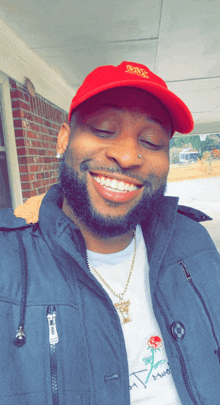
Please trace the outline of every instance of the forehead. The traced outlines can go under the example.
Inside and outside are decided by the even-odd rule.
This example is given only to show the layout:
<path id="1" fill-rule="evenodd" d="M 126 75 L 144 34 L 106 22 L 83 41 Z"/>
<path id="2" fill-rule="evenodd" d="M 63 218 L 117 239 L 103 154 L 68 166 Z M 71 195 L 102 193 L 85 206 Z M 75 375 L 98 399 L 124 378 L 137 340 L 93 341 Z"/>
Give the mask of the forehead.
<path id="1" fill-rule="evenodd" d="M 92 97 L 80 105 L 76 110 L 82 118 L 88 116 L 95 115 L 104 108 L 104 111 L 113 109 L 124 110 L 130 111 L 136 113 L 144 114 L 146 117 L 154 119 L 164 124 L 172 124 L 170 116 L 168 112 L 161 102 L 152 95 L 144 90 L 131 87 L 121 87 L 117 88 L 111 89 L 102 92 Z"/>

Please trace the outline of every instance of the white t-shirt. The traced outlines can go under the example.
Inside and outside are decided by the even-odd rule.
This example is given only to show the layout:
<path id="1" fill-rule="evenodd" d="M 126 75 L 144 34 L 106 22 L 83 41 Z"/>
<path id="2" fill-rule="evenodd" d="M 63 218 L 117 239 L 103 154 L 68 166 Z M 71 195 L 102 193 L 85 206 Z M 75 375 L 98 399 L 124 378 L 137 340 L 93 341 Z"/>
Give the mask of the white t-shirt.
<path id="1" fill-rule="evenodd" d="M 172 377 L 162 338 L 161 332 L 153 312 L 149 282 L 149 268 L 145 244 L 141 228 L 138 224 L 136 231 L 137 243 L 137 249 L 135 261 L 131 277 L 128 288 L 124 296 L 124 300 L 130 300 L 129 310 L 129 314 L 131 318 L 131 322 L 123 323 L 123 318 L 119 310 L 118 313 L 122 324 L 128 359 L 131 405 L 143 405 L 147 404 L 154 405 L 181 405 Z M 95 268 L 114 291 L 119 294 L 123 292 L 131 266 L 134 250 L 134 239 L 127 248 L 120 252 L 109 254 L 102 254 L 88 251 L 88 255 L 89 263 Z M 114 304 L 120 301 L 106 286 L 95 272 L 91 269 L 92 272 L 109 295 Z"/>

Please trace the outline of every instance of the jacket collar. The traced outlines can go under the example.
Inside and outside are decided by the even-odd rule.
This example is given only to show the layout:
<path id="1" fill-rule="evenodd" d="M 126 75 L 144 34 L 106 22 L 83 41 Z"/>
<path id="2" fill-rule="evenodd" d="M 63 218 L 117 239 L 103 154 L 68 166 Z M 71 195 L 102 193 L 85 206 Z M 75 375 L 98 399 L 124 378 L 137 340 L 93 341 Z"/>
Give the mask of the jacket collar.
<path id="1" fill-rule="evenodd" d="M 14 212 L 12 208 L 7 208 L 9 209 L 4 209 L 0 210 L 0 230 L 4 230 L 8 231 L 16 229 L 25 228 L 30 227 L 28 226 L 33 226 L 33 224 L 27 224 L 25 219 L 21 218 L 18 218 L 14 216 Z"/>
<path id="2" fill-rule="evenodd" d="M 62 211 L 63 198 L 61 192 L 60 186 L 58 184 L 51 187 L 42 201 L 39 214 L 39 227 L 43 235 L 43 236 L 51 250 L 57 255 L 63 255 L 65 251 L 69 255 L 76 257 L 81 267 L 85 267 L 85 256 L 86 248 L 83 236 L 72 220 Z"/>
<path id="3" fill-rule="evenodd" d="M 142 224 L 143 235 L 146 243 L 150 274 L 149 273 L 150 278 L 151 292 L 156 288 L 156 284 L 160 267 L 169 245 L 173 234 L 176 221 L 177 212 L 178 208 L 178 197 L 165 197 L 162 205 L 160 210 L 157 215 L 154 216 L 150 225 Z"/>
<path id="4" fill-rule="evenodd" d="M 81 267 L 85 262 L 85 256 L 86 248 L 84 239 L 80 231 L 73 222 L 62 210 L 62 200 L 61 190 L 59 185 L 53 185 L 50 189 L 42 201 L 39 216 L 39 225 L 45 240 L 52 250 L 58 254 L 59 250 L 63 255 L 63 249 L 67 253 L 75 256 L 74 252 L 77 253 L 78 260 Z M 144 237 L 147 248 L 149 264 L 151 265 L 153 259 L 154 265 L 163 258 L 172 235 L 173 230 L 178 207 L 178 197 L 165 197 L 163 204 L 159 212 L 151 218 L 146 218 L 146 220 L 141 223 Z M 81 262 L 80 256 L 83 260 Z"/>

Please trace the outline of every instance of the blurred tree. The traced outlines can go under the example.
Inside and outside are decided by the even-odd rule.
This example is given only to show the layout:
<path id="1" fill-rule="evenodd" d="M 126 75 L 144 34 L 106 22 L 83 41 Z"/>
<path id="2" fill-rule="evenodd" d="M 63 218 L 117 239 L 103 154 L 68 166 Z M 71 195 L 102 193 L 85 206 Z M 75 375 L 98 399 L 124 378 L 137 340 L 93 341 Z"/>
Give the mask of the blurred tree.
<path id="1" fill-rule="evenodd" d="M 172 164 L 180 162 L 179 161 L 179 152 L 178 148 L 174 146 L 174 148 L 173 146 L 170 150 L 170 161 Z"/>
<path id="2" fill-rule="evenodd" d="M 191 136 L 191 140 L 192 148 L 198 150 L 198 152 L 201 148 L 201 144 L 204 142 L 200 141 L 200 137 L 198 136 L 193 136 L 192 138 Z"/>
<path id="3" fill-rule="evenodd" d="M 220 159 L 220 150 L 219 149 L 215 149 L 211 151 L 211 154 L 214 159 Z"/>

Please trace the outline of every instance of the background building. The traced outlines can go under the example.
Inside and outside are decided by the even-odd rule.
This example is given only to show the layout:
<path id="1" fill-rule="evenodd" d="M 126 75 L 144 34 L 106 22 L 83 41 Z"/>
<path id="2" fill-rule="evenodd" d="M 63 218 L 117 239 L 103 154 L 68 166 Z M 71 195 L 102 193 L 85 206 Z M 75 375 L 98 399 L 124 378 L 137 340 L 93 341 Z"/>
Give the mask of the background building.
<path id="1" fill-rule="evenodd" d="M 70 101 L 74 93 L 64 80 L 39 57 L 0 20 L 1 39 L 0 90 L 0 208 L 16 207 L 29 197 L 41 194 L 47 191 L 51 185 L 57 182 L 58 170 L 58 161 L 56 157 L 56 149 L 57 135 L 61 124 L 68 120 L 68 110 Z"/>

